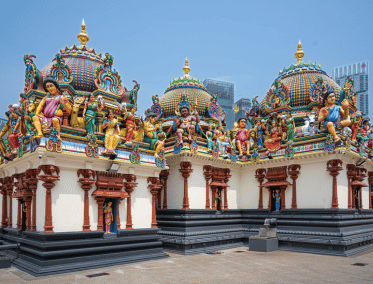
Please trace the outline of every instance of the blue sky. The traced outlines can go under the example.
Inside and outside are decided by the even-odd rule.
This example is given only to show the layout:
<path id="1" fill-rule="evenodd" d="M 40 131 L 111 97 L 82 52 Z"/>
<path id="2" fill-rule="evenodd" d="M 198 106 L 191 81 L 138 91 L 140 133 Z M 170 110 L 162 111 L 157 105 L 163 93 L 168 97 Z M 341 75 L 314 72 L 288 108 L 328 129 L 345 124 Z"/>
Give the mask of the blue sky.
<path id="1" fill-rule="evenodd" d="M 155 94 L 162 95 L 174 77 L 181 76 L 185 58 L 188 57 L 191 70 L 190 75 L 201 80 L 212 78 L 234 82 L 236 99 L 243 97 L 251 98 L 258 95 L 261 99 L 269 89 L 279 70 L 296 62 L 294 56 L 299 38 L 305 53 L 303 60 L 321 63 L 323 69 L 330 74 L 333 67 L 365 60 L 373 64 L 373 1 L 317 1 L 113 1 L 4 1 L 0 2 L 0 85 L 0 117 L 5 117 L 4 113 L 8 104 L 17 102 L 24 86 L 24 76 L 25 66 L 23 60 L 24 54 L 33 54 L 37 57 L 34 61 L 40 70 L 52 60 L 59 49 L 79 43 L 77 39 L 83 17 L 90 40 L 87 45 L 104 54 L 108 52 L 114 56 L 114 68 L 118 70 L 127 88 L 132 88 L 134 78 L 142 85 L 139 94 L 139 115 L 151 105 L 151 96 Z M 373 99 L 370 95 L 370 112 L 373 113 Z M 369 85 L 373 87 L 371 75 Z"/>

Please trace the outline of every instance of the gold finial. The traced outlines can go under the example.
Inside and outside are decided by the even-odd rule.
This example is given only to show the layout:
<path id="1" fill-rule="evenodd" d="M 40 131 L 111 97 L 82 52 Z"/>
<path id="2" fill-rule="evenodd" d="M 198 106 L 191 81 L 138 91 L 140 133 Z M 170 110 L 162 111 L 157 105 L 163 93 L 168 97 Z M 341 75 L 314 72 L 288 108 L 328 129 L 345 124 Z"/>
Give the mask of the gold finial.
<path id="1" fill-rule="evenodd" d="M 79 41 L 80 41 L 82 46 L 85 46 L 88 41 L 89 41 L 89 37 L 86 33 L 86 29 L 84 19 L 83 19 L 81 27 L 81 31 L 78 35 L 77 37 Z"/>
<path id="2" fill-rule="evenodd" d="M 186 74 L 183 76 L 188 77 L 189 77 L 188 73 L 190 72 L 190 68 L 188 64 L 188 59 L 186 58 L 185 62 L 185 66 L 183 68 L 183 72 Z"/>
<path id="3" fill-rule="evenodd" d="M 236 115 L 238 113 L 239 109 L 238 105 L 236 103 L 233 107 L 233 111 Z"/>
<path id="4" fill-rule="evenodd" d="M 296 60 L 297 58 L 297 63 L 300 63 L 301 62 L 304 55 L 304 53 L 302 49 L 301 41 L 299 39 L 298 48 L 297 46 L 297 51 L 294 56 L 295 56 Z"/>

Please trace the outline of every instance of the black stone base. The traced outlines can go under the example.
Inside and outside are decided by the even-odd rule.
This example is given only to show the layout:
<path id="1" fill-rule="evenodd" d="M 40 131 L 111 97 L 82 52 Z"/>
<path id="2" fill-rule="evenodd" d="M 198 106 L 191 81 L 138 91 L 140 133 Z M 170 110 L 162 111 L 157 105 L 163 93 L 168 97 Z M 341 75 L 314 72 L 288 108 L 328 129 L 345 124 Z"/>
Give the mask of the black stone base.
<path id="1" fill-rule="evenodd" d="M 0 257 L 0 269 L 5 268 L 10 268 L 11 266 L 11 259 L 8 257 Z"/>
<path id="2" fill-rule="evenodd" d="M 18 230 L 5 228 L 3 231 L 3 239 L 9 243 L 20 243 L 19 253 L 15 250 L 5 250 L 6 254 L 13 258 L 13 265 L 18 268 L 35 276 L 40 276 L 77 271 L 146 260 L 164 258 L 169 256 L 163 250 L 159 235 L 157 233 L 158 229 L 143 229 L 121 230 L 116 234 L 108 236 L 103 231 L 81 232 L 51 233 L 47 233 L 26 231 L 22 233 Z"/>
<path id="3" fill-rule="evenodd" d="M 198 210 L 190 209 L 162 209 L 157 211 L 157 220 L 164 247 L 178 253 L 187 254 L 204 252 L 204 245 L 209 250 L 214 250 L 239 246 L 240 244 L 249 245 L 249 238 L 258 234 L 266 218 L 277 218 L 277 234 L 279 241 L 279 249 L 293 251 L 341 256 L 349 256 L 373 249 L 373 210 L 335 209 L 285 209 L 275 213 L 266 209 L 260 210 L 251 209 L 223 210 L 219 213 L 215 210 L 203 209 Z"/>

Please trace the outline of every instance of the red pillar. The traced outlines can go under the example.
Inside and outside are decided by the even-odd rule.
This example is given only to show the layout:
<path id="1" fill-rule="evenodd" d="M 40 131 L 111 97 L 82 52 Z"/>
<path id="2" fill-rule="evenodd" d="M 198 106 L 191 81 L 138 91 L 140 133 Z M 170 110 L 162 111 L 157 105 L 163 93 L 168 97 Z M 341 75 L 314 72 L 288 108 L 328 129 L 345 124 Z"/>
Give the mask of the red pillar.
<path id="1" fill-rule="evenodd" d="M 96 197 L 97 202 L 98 206 L 98 219 L 97 230 L 103 230 L 103 210 L 104 198 L 102 197 Z"/>
<path id="2" fill-rule="evenodd" d="M 26 207 L 26 230 L 31 230 L 31 205 L 32 197 L 26 197 L 25 201 Z"/>
<path id="3" fill-rule="evenodd" d="M 30 220 L 30 230 L 32 231 L 36 231 L 36 193 L 38 180 L 37 178 L 38 172 L 39 174 L 38 169 L 30 169 L 26 170 L 26 182 L 28 186 L 28 188 L 31 192 L 31 196 L 30 205 L 27 209 L 28 211 L 28 223 Z M 32 207 L 32 215 L 31 212 L 31 208 Z M 31 206 L 31 202 L 32 202 L 32 206 Z"/>
<path id="4" fill-rule="evenodd" d="M 327 162 L 327 171 L 329 171 L 329 174 L 333 177 L 332 196 L 332 203 L 331 208 L 339 208 L 338 204 L 337 185 L 337 177 L 339 174 L 339 170 L 340 172 L 343 168 L 342 167 L 342 161 L 338 159 L 334 159 Z"/>
<path id="5" fill-rule="evenodd" d="M 213 174 L 213 167 L 209 165 L 205 165 L 204 167 L 203 165 L 204 174 L 206 182 L 206 202 L 205 209 L 211 209 L 210 202 L 210 197 L 209 199 L 210 192 L 210 188 L 209 183 Z"/>
<path id="6" fill-rule="evenodd" d="M 372 194 L 373 178 L 373 172 L 371 171 L 372 172 L 368 172 L 368 177 L 369 193 L 369 209 L 373 209 L 372 202 Z"/>
<path id="7" fill-rule="evenodd" d="M 215 205 L 216 192 L 217 188 L 216 186 L 211 186 L 212 196 L 212 209 L 217 209 Z"/>
<path id="8" fill-rule="evenodd" d="M 53 165 L 42 165 L 38 167 L 39 173 L 42 171 L 44 172 L 44 175 L 39 175 L 39 180 L 43 181 L 43 185 L 46 189 L 46 193 L 45 214 L 45 218 L 44 233 L 53 233 L 52 212 L 51 191 L 51 189 L 55 186 L 54 182 L 58 180 L 59 180 L 59 172 L 60 172 L 59 168 Z M 52 174 L 56 172 L 56 176 Z"/>
<path id="9" fill-rule="evenodd" d="M 257 169 L 256 171 L 255 178 L 258 180 L 259 184 L 259 196 L 258 209 L 263 209 L 263 191 L 262 184 L 264 180 L 266 172 L 266 169 Z"/>
<path id="10" fill-rule="evenodd" d="M 228 201 L 227 197 L 228 191 L 228 187 L 224 187 L 224 209 L 228 209 Z M 226 168 L 228 169 L 224 169 L 224 180 L 225 184 L 228 184 L 229 178 L 231 177 L 230 173 L 230 169 Z"/>
<path id="11" fill-rule="evenodd" d="M 7 192 L 9 199 L 9 208 L 8 223 L 7 227 L 10 228 L 12 228 L 12 206 L 13 202 L 12 201 L 13 190 L 14 184 L 13 186 L 14 176 L 11 177 L 11 182 L 7 184 Z"/>
<path id="12" fill-rule="evenodd" d="M 151 228 L 157 228 L 156 215 L 156 196 L 162 185 L 157 177 L 148 177 L 147 181 L 151 183 L 148 186 L 152 195 L 152 219 Z"/>
<path id="13" fill-rule="evenodd" d="M 7 205 L 7 197 L 6 186 L 4 184 L 4 179 L 0 179 L 1 184 L 2 182 L 1 191 L 2 196 L 3 194 L 2 201 L 2 220 L 1 225 L 2 227 L 6 227 L 7 225 Z"/>
<path id="14" fill-rule="evenodd" d="M 162 209 L 161 191 L 162 191 L 163 183 L 162 184 L 161 182 L 162 186 L 159 190 L 157 195 L 157 199 L 158 203 L 157 209 Z"/>
<path id="15" fill-rule="evenodd" d="M 188 188 L 188 179 L 190 175 L 190 174 L 193 170 L 191 167 L 191 162 L 181 162 L 180 164 L 181 168 L 178 170 L 181 172 L 184 179 L 184 192 L 183 205 L 182 209 L 190 209 L 189 207 Z"/>
<path id="16" fill-rule="evenodd" d="M 164 196 L 163 199 L 163 209 L 167 209 L 167 182 L 169 174 L 169 171 L 165 170 L 162 170 L 160 176 L 163 181 Z"/>
<path id="17" fill-rule="evenodd" d="M 83 231 L 91 231 L 90 228 L 89 206 L 89 196 L 88 191 L 92 188 L 92 184 L 95 183 L 95 172 L 89 169 L 79 169 L 77 172 L 78 178 L 81 174 L 84 178 L 80 178 L 79 181 L 81 184 L 81 186 L 84 191 L 84 218 Z"/>
<path id="18" fill-rule="evenodd" d="M 351 183 L 356 174 L 356 166 L 352 164 L 349 164 L 345 167 L 347 168 L 348 186 L 348 209 L 352 209 L 352 192 Z"/>
<path id="19" fill-rule="evenodd" d="M 125 191 L 128 193 L 127 202 L 127 212 L 126 229 L 132 229 L 133 224 L 132 224 L 131 205 L 131 193 L 135 190 L 133 189 L 136 185 L 137 186 L 136 180 L 136 176 L 131 174 L 124 175 L 126 182 L 124 183 L 125 187 Z"/>
<path id="20" fill-rule="evenodd" d="M 300 172 L 299 169 L 300 171 L 301 166 L 298 164 L 293 164 L 288 167 L 288 172 L 292 180 L 292 205 L 291 209 L 297 209 L 297 200 L 296 191 L 297 193 L 296 185 L 296 181 Z"/>
<path id="21" fill-rule="evenodd" d="M 117 230 L 120 230 L 121 229 L 120 218 L 119 210 L 119 206 L 122 201 L 122 199 L 118 198 L 117 205 L 117 212 L 116 210 L 117 214 Z"/>

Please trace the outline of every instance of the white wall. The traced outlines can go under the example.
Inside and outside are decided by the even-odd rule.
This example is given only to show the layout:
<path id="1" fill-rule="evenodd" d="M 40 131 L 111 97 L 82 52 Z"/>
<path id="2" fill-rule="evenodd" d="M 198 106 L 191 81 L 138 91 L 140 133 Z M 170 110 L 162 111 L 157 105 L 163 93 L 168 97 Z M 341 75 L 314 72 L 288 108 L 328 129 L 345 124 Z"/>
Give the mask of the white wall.
<path id="1" fill-rule="evenodd" d="M 255 177 L 255 169 L 251 167 L 250 168 L 246 168 L 241 172 L 240 176 L 234 175 L 241 178 L 240 182 L 237 186 L 236 191 L 237 189 L 237 209 L 257 209 L 259 200 L 259 183 Z M 266 193 L 268 196 L 268 191 L 263 187 L 263 199 Z M 268 203 L 263 203 L 265 209 Z M 234 177 L 234 176 L 231 177 L 229 184 Z M 233 190 L 233 187 L 230 189 Z"/>
<path id="2" fill-rule="evenodd" d="M 43 182 L 39 180 L 37 184 L 36 199 L 36 231 L 44 231 L 45 215 L 45 206 L 46 190 L 43 186 L 42 184 Z M 53 218 L 53 214 L 52 217 Z M 53 219 L 52 220 L 53 223 Z"/>
<path id="3" fill-rule="evenodd" d="M 168 180 L 167 189 L 167 199 L 168 209 L 182 209 L 183 204 L 184 190 L 184 179 L 179 171 L 180 167 L 180 163 L 176 164 L 170 165 L 170 172 Z"/>
<path id="4" fill-rule="evenodd" d="M 369 209 L 369 187 L 363 187 L 361 188 L 362 200 L 362 209 Z M 366 178 L 362 181 L 369 186 L 368 178 Z"/>
<path id="5" fill-rule="evenodd" d="M 188 189 L 189 205 L 190 209 L 205 209 L 206 203 L 206 181 L 204 176 L 203 165 L 195 163 L 192 163 L 192 167 L 193 171 L 190 175 L 188 179 Z M 178 174 L 181 175 L 181 173 Z"/>
<path id="6" fill-rule="evenodd" d="M 340 209 L 348 209 L 348 181 L 347 174 L 346 165 L 342 165 L 344 169 L 341 171 L 340 171 L 338 176 L 337 177 L 337 188 L 338 204 Z"/>
<path id="7" fill-rule="evenodd" d="M 306 164 L 301 165 L 300 173 L 297 180 L 297 208 L 331 208 L 332 198 L 332 186 L 333 180 L 328 171 L 326 171 L 326 162 L 322 162 L 318 163 L 314 163 Z"/>
<path id="8" fill-rule="evenodd" d="M 135 190 L 131 193 L 132 211 L 132 218 L 133 228 L 150 228 L 152 220 L 152 196 L 148 187 L 147 178 L 138 176 L 136 182 L 139 184 L 133 189 Z M 121 227 L 124 228 L 126 227 Z"/>
<path id="9" fill-rule="evenodd" d="M 231 209 L 238 209 L 238 193 L 240 188 L 241 182 L 240 183 L 241 176 L 240 172 L 237 170 L 232 170 L 232 168 L 230 173 L 231 177 L 228 182 L 229 187 L 227 188 L 227 192 L 228 208 Z"/>

